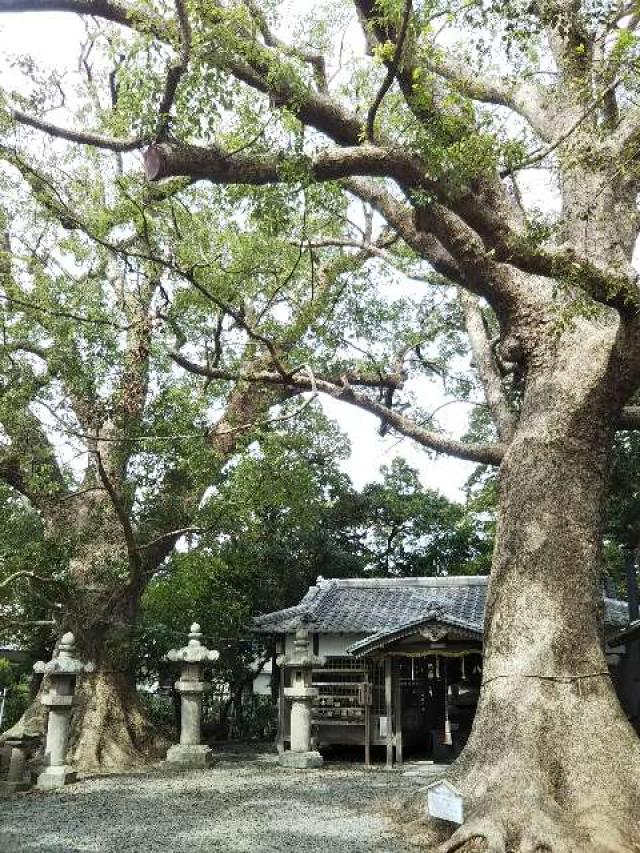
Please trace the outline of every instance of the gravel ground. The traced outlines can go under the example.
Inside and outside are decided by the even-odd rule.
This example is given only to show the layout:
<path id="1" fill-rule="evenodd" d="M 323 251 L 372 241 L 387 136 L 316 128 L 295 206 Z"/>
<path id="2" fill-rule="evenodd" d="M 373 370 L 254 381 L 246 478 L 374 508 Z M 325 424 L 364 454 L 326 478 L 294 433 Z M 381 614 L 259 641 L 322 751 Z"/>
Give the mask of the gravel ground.
<path id="1" fill-rule="evenodd" d="M 356 765 L 330 763 L 320 770 L 294 771 L 279 767 L 273 754 L 224 753 L 211 770 L 182 772 L 158 768 L 143 774 L 88 777 L 62 791 L 50 793 L 31 792 L 0 801 L 0 853 L 208 853 L 408 853 L 416 851 L 388 833 L 379 811 L 382 803 L 425 784 L 424 778 L 378 769 L 367 771 Z"/>

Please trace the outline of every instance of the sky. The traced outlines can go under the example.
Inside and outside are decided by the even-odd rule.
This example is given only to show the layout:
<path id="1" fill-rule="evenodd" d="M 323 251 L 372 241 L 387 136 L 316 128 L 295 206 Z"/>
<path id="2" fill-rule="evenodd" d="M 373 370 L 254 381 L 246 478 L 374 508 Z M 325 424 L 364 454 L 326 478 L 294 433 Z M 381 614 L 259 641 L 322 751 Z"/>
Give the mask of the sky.
<path id="1" fill-rule="evenodd" d="M 327 415 L 336 421 L 349 438 L 352 450 L 350 458 L 343 463 L 343 467 L 357 488 L 380 477 L 380 467 L 390 464 L 394 457 L 401 456 L 413 467 L 418 469 L 423 486 L 439 491 L 449 498 L 455 500 L 463 500 L 463 487 L 476 465 L 444 456 L 436 457 L 417 445 L 412 440 L 395 435 L 380 436 L 378 430 L 379 422 L 375 417 L 346 403 L 322 397 L 322 405 Z M 81 17 L 63 13 L 17 13 L 0 15 L 0 55 L 25 53 L 31 55 L 37 63 L 58 68 L 74 65 L 78 55 L 78 47 L 85 33 Z M 457 436 L 465 431 L 469 407 L 464 404 L 453 403 L 438 413 L 438 421 L 442 428 Z M 433 411 L 447 401 L 436 381 L 422 384 L 417 402 L 428 411 Z M 0 86 L 16 86 L 14 74 L 0 74 Z"/>

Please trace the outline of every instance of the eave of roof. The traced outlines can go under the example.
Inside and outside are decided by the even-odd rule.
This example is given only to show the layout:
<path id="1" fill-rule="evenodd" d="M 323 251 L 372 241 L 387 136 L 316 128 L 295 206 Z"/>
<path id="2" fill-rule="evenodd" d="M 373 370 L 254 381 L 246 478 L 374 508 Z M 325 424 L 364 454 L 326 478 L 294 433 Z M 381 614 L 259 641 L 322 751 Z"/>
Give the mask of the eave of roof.
<path id="1" fill-rule="evenodd" d="M 640 640 L 640 619 L 632 621 L 623 631 L 619 631 L 608 640 L 608 645 L 613 646 L 635 640 Z"/>
<path id="2" fill-rule="evenodd" d="M 0 646 L 0 658 L 8 660 L 14 663 L 23 663 L 29 661 L 30 657 L 28 653 L 14 646 Z"/>
<path id="3" fill-rule="evenodd" d="M 482 642 L 483 638 L 483 629 L 465 620 L 458 619 L 438 609 L 434 608 L 431 612 L 418 619 L 411 620 L 395 629 L 379 632 L 354 643 L 347 648 L 347 652 L 357 658 L 361 658 L 386 647 L 407 637 L 419 632 L 421 628 L 429 626 L 441 626 L 460 630 L 466 634 L 472 639 Z"/>

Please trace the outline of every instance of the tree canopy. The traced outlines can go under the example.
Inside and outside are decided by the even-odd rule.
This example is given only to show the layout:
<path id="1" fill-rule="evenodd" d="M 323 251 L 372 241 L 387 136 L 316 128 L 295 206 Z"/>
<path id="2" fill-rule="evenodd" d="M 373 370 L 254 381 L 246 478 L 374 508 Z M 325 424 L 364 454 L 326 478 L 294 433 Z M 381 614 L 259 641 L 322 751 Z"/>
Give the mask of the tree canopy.
<path id="1" fill-rule="evenodd" d="M 60 262 L 71 241 L 89 294 L 94 254 L 122 267 L 141 326 L 119 308 L 118 323 L 131 328 L 113 351 L 123 377 L 147 364 L 139 344 L 169 365 L 189 392 L 224 396 L 226 417 L 202 427 L 203 455 L 216 452 L 220 468 L 233 456 L 247 424 L 276 418 L 321 392 L 377 416 L 382 431 L 407 436 L 429 450 L 499 468 L 497 525 L 487 612 L 482 694 L 470 742 L 450 776 L 468 798 L 468 820 L 447 840 L 444 828 L 416 819 L 407 830 L 441 842 L 446 853 L 485 841 L 491 851 L 634 851 L 640 798 L 640 747 L 610 687 L 600 628 L 602 551 L 608 475 L 615 433 L 639 427 L 640 299 L 633 255 L 638 233 L 637 8 L 617 0 L 451 3 L 384 0 L 295 5 L 291 19 L 279 3 L 182 0 L 0 0 L 0 12 L 78 12 L 88 24 L 80 64 L 70 80 L 22 59 L 0 116 L 6 179 L 16 192 L 29 195 L 60 237 L 46 265 Z M 96 416 L 90 457 L 134 585 L 146 571 L 146 515 L 133 500 L 122 456 L 102 462 L 113 424 L 124 429 L 137 405 L 156 442 L 162 424 L 145 413 L 158 390 L 137 380 L 124 398 L 107 381 L 109 406 Z M 448 434 L 427 399 L 436 382 L 474 406 L 467 434 Z M 18 269 L 4 271 L 14 308 L 27 302 L 34 286 Z M 28 472 L 3 468 L 24 491 L 40 485 L 37 462 Z M 383 524 L 396 524 L 404 509 L 396 501 Z M 608 791 L 594 791 L 596 772 L 609 780 Z M 28 348 L 18 370 L 34 374 Z M 398 471 L 393 484 L 400 497 L 407 485 Z M 173 549 L 169 530 L 155 535 Z M 461 365 L 471 356 L 472 378 Z"/>

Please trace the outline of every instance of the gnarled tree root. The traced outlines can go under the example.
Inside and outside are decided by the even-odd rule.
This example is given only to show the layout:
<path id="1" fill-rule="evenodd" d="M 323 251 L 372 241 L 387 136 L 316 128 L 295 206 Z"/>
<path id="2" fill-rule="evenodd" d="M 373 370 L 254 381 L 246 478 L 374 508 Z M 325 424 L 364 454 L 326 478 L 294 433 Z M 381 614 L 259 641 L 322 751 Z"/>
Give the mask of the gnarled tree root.
<path id="1" fill-rule="evenodd" d="M 583 820 L 578 814 L 573 821 L 554 804 L 548 806 L 511 796 L 505 791 L 503 804 L 493 801 L 493 806 L 486 803 L 469 815 L 464 824 L 451 833 L 450 825 L 440 820 L 414 820 L 400 826 L 394 821 L 403 835 L 415 844 L 434 853 L 640 853 L 640 826 L 632 816 L 629 822 L 601 813 L 591 813 L 588 820 Z"/>
<path id="2" fill-rule="evenodd" d="M 388 813 L 396 830 L 411 842 L 433 853 L 640 853 L 640 765 L 635 741 L 630 741 L 622 762 L 613 745 L 610 754 L 592 766 L 592 755 L 583 752 L 581 764 L 577 753 L 572 753 L 575 764 L 567 763 L 560 774 L 557 766 L 538 753 L 538 764 L 532 755 L 515 757 L 514 752 L 489 760 L 489 752 L 477 754 L 449 770 L 446 778 L 462 792 L 466 819 L 460 827 L 427 816 L 425 789 Z M 549 767 L 553 768 L 556 785 L 548 774 Z"/>
<path id="3" fill-rule="evenodd" d="M 489 813 L 474 816 L 455 832 L 449 839 L 439 846 L 438 853 L 453 853 L 475 849 L 485 850 L 489 853 L 508 853 L 515 851 L 522 853 L 575 853 L 588 850 L 589 841 L 585 836 L 579 837 L 576 832 L 568 827 L 560 814 L 548 814 L 543 809 L 513 804 L 511 813 L 495 808 Z M 481 842 L 481 846 L 471 845 L 474 841 Z"/>
<path id="4" fill-rule="evenodd" d="M 519 816 L 518 824 L 528 824 L 519 833 L 497 815 L 474 818 L 463 825 L 445 842 L 437 848 L 437 853 L 469 853 L 473 850 L 481 850 L 487 853 L 640 853 L 640 841 L 636 844 L 628 838 L 624 839 L 615 824 L 600 824 L 597 836 L 577 827 L 571 827 L 564 821 L 551 820 L 545 814 L 530 815 L 524 813 Z M 480 841 L 481 847 L 472 843 Z"/>

